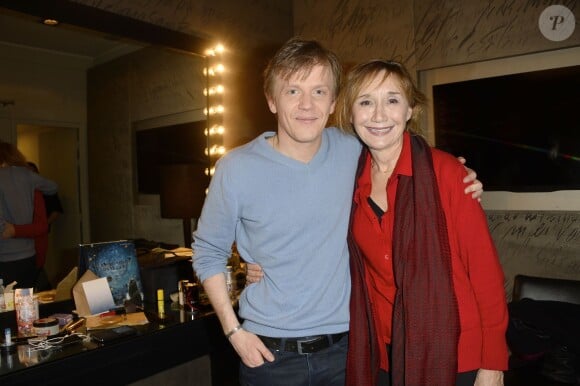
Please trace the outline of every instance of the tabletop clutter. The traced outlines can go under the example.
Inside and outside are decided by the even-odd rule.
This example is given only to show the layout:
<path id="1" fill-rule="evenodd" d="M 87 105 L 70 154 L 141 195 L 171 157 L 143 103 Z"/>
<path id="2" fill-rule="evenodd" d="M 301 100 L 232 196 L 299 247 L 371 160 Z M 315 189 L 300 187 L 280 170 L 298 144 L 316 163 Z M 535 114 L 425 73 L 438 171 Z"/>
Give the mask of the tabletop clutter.
<path id="1" fill-rule="evenodd" d="M 147 277 L 142 277 L 139 268 L 150 266 L 159 269 L 163 264 L 187 264 L 190 271 L 192 250 L 183 248 L 171 250 L 150 250 L 148 254 L 156 264 L 143 264 L 142 257 L 137 264 L 139 256 L 132 241 L 121 240 L 117 241 L 81 245 L 79 266 L 72 269 L 66 277 L 60 281 L 54 290 L 37 292 L 32 288 L 16 288 L 19 283 L 13 282 L 5 286 L 0 277 L 0 312 L 13 311 L 16 321 L 7 325 L 0 325 L 0 354 L 12 354 L 18 345 L 26 345 L 39 350 L 89 340 L 100 343 L 132 334 L 136 328 L 119 328 L 123 326 L 132 327 L 149 323 L 150 319 L 160 323 L 170 316 L 165 303 L 171 301 L 170 310 L 180 310 L 180 319 L 185 312 L 193 318 L 197 314 L 212 308 L 195 274 L 161 275 L 164 271 L 158 271 L 153 282 Z M 234 252 L 224 273 L 232 301 L 236 301 L 245 284 L 245 267 L 238 254 Z M 70 304 L 66 310 L 41 314 L 43 304 L 71 300 L 71 294 L 74 301 L 74 310 L 70 311 Z M 108 333 L 100 334 L 101 330 L 112 330 Z"/>
<path id="2" fill-rule="evenodd" d="M 5 355 L 15 353 L 18 346 L 25 345 L 34 350 L 49 349 L 69 344 L 81 342 L 86 339 L 99 343 L 104 343 L 109 339 L 104 340 L 100 331 L 110 329 L 112 337 L 120 337 L 129 335 L 126 327 L 141 325 L 150 323 L 144 311 L 142 302 L 125 301 L 121 304 L 115 304 L 106 278 L 100 278 L 88 270 L 75 283 L 72 287 L 68 284 L 68 290 L 73 296 L 75 309 L 71 312 L 57 313 L 42 315 L 40 304 L 54 302 L 57 297 L 56 290 L 35 293 L 34 288 L 14 288 L 18 283 L 11 283 L 5 287 L 0 287 L 0 312 L 14 311 L 16 321 L 16 331 L 9 327 L 1 326 L 0 343 L 0 354 Z M 118 330 L 121 326 L 125 326 L 122 334 Z M 72 276 L 77 276 L 75 271 Z M 158 311 L 164 312 L 162 308 Z"/>

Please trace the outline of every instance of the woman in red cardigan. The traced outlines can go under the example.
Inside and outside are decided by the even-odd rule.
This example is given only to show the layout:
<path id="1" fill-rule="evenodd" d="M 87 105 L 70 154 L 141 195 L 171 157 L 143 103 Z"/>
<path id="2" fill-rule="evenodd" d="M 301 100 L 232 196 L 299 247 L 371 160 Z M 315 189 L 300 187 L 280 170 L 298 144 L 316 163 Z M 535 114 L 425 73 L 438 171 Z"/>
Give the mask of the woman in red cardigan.
<path id="1" fill-rule="evenodd" d="M 13 237 L 18 238 L 35 238 L 36 264 L 37 268 L 42 268 L 46 260 L 46 256 L 48 248 L 48 221 L 45 208 L 45 203 L 43 194 L 37 190 L 34 193 L 34 206 L 33 219 L 32 223 L 19 225 L 6 222 L 5 224 L 5 228 L 2 234 L 2 238 L 9 238 Z"/>
<path id="2" fill-rule="evenodd" d="M 508 357 L 505 335 L 508 319 L 501 266 L 489 231 L 485 214 L 478 201 L 464 195 L 462 179 L 466 171 L 454 156 L 430 147 L 415 131 L 426 98 L 416 87 L 406 69 L 398 62 L 375 60 L 356 66 L 350 71 L 337 105 L 337 119 L 340 127 L 355 132 L 365 145 L 359 161 L 349 235 L 352 285 L 347 385 L 442 386 L 458 385 L 501 386 Z"/>

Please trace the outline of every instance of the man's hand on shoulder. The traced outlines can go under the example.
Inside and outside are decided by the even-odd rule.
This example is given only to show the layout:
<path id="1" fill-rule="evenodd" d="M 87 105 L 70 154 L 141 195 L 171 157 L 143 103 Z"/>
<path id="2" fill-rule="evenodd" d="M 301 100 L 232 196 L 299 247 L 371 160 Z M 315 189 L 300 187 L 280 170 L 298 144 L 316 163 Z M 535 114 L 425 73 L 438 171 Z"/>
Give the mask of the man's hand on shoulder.
<path id="1" fill-rule="evenodd" d="M 259 282 L 263 277 L 264 273 L 260 265 L 252 263 L 246 263 L 246 280 L 247 284 L 251 284 Z"/>
<path id="2" fill-rule="evenodd" d="M 467 174 L 463 180 L 464 183 L 469 184 L 464 190 L 465 194 L 471 193 L 471 198 L 481 201 L 481 197 L 483 193 L 483 185 L 481 181 L 477 180 L 477 175 L 475 171 L 469 167 L 465 166 L 466 160 L 464 157 L 458 157 L 458 159 L 464 166 L 468 174 Z"/>

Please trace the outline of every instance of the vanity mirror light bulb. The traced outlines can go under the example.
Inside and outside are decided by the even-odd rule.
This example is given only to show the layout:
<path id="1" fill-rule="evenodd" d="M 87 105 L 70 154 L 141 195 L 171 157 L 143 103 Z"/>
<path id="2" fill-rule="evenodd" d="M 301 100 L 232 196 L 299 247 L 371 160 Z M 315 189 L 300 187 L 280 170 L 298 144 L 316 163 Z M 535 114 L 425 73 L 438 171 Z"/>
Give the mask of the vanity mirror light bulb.
<path id="1" fill-rule="evenodd" d="M 206 136 L 218 135 L 223 135 L 225 131 L 225 130 L 223 126 L 214 125 L 208 130 L 207 128 L 205 132 L 204 132 Z"/>
<path id="2" fill-rule="evenodd" d="M 208 113 L 209 115 L 213 115 L 217 113 L 223 113 L 225 109 L 224 108 L 222 105 L 217 105 L 219 106 L 212 106 L 208 109 L 204 109 L 204 113 L 207 117 Z"/>
<path id="3" fill-rule="evenodd" d="M 205 52 L 204 52 L 206 56 L 216 56 L 216 54 L 220 54 L 224 52 L 225 50 L 225 48 L 223 44 L 219 43 L 213 48 L 210 48 L 205 50 Z"/>
<path id="4" fill-rule="evenodd" d="M 205 96 L 212 96 L 220 93 L 217 88 L 218 87 L 210 87 L 209 89 L 205 88 L 204 87 L 203 94 Z M 221 92 L 223 92 L 223 87 L 221 87 Z"/>

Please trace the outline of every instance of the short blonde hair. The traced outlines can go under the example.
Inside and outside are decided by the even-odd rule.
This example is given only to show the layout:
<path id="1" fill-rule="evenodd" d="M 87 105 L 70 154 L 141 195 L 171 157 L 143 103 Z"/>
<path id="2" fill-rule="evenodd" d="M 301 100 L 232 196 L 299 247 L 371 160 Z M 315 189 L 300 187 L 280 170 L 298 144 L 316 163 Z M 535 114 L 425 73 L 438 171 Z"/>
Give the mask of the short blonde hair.
<path id="1" fill-rule="evenodd" d="M 333 52 L 323 47 L 319 42 L 312 40 L 305 40 L 298 37 L 294 37 L 286 42 L 278 51 L 270 61 L 264 71 L 264 93 L 269 99 L 273 96 L 275 80 L 277 76 L 285 80 L 296 74 L 302 74 L 305 78 L 309 75 L 313 67 L 317 65 L 325 66 L 330 71 L 333 81 L 333 101 L 338 93 L 342 75 L 342 67 L 338 58 Z"/>

